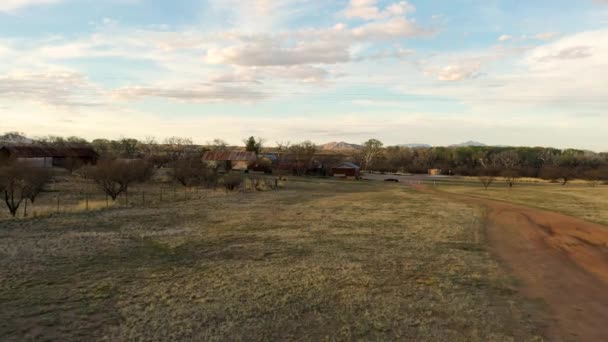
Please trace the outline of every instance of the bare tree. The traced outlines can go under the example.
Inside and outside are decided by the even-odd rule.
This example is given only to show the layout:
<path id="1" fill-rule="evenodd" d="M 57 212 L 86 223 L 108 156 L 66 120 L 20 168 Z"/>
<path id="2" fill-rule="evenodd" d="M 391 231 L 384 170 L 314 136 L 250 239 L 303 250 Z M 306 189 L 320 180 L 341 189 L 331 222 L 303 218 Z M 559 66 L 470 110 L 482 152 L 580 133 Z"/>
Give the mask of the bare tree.
<path id="1" fill-rule="evenodd" d="M 141 151 L 142 151 L 146 158 L 150 158 L 152 156 L 160 154 L 160 147 L 158 143 L 156 138 L 153 136 L 147 136 L 140 144 Z"/>
<path id="2" fill-rule="evenodd" d="M 561 185 L 564 186 L 573 178 L 577 176 L 579 170 L 574 167 L 562 166 L 550 165 L 542 168 L 540 173 L 540 177 L 552 181 L 556 181 L 561 180 Z"/>
<path id="3" fill-rule="evenodd" d="M 184 158 L 187 154 L 189 149 L 193 144 L 193 140 L 189 138 L 185 138 L 179 137 L 174 136 L 166 139 L 164 141 L 166 152 L 172 162 L 175 162 L 179 160 Z"/>
<path id="4" fill-rule="evenodd" d="M 207 143 L 208 144 L 211 151 L 224 151 L 228 149 L 228 143 L 221 139 L 217 138 L 212 141 Z"/>
<path id="5" fill-rule="evenodd" d="M 520 176 L 520 172 L 519 170 L 514 168 L 509 168 L 511 169 L 505 169 L 500 172 L 500 174 L 504 179 L 508 186 L 511 188 L 516 184 Z"/>
<path id="6" fill-rule="evenodd" d="M 363 143 L 363 149 L 361 152 L 362 155 L 361 158 L 362 169 L 368 171 L 377 157 L 378 157 L 381 152 L 383 147 L 383 143 L 376 139 L 371 139 Z"/>
<path id="7" fill-rule="evenodd" d="M 138 161 L 130 162 L 114 160 L 101 161 L 95 166 L 90 168 L 85 172 L 85 176 L 93 180 L 101 190 L 115 201 L 118 196 L 122 193 L 128 191 L 129 186 L 134 183 L 139 183 L 147 181 L 152 175 L 152 168 L 150 164 L 142 161 Z"/>
<path id="8" fill-rule="evenodd" d="M 44 189 L 47 183 L 51 180 L 52 176 L 50 171 L 45 168 L 35 168 L 31 167 L 24 170 L 24 176 L 26 180 L 25 197 L 33 204 L 38 196 Z"/>
<path id="9" fill-rule="evenodd" d="M 276 160 L 275 168 L 278 169 L 275 171 L 280 171 L 282 166 L 283 166 L 286 158 L 285 158 L 287 154 L 290 150 L 291 142 L 277 141 L 276 144 L 277 147 Z"/>
<path id="10" fill-rule="evenodd" d="M 81 159 L 80 159 L 76 157 L 66 157 L 62 165 L 66 170 L 68 170 L 70 174 L 84 166 L 84 164 Z"/>
<path id="11" fill-rule="evenodd" d="M 16 216 L 17 211 L 23 202 L 29 200 L 33 203 L 38 195 L 43 189 L 45 184 L 49 181 L 50 177 L 48 170 L 42 169 L 37 169 L 22 163 L 14 163 L 0 169 L 0 191 L 3 193 L 4 201 L 12 217 Z"/>
<path id="12" fill-rule="evenodd" d="M 175 165 L 172 174 L 174 179 L 185 187 L 202 186 L 210 187 L 214 186 L 217 181 L 217 173 L 212 169 L 206 166 L 200 159 L 196 158 L 197 159 L 189 159 L 179 160 Z"/>
<path id="13" fill-rule="evenodd" d="M 505 169 L 513 169 L 517 167 L 520 163 L 520 159 L 516 151 L 511 150 L 507 150 L 509 151 L 504 151 L 494 155 L 494 165 L 498 165 Z"/>
<path id="14" fill-rule="evenodd" d="M 520 173 L 519 168 L 520 160 L 519 156 L 516 151 L 512 150 L 508 150 L 499 153 L 493 156 L 493 164 L 497 167 L 501 168 L 500 174 L 511 189 L 513 187 L 519 177 Z"/>
<path id="15" fill-rule="evenodd" d="M 165 167 L 171 163 L 171 157 L 165 154 L 153 154 L 146 158 L 147 162 L 148 162 L 158 169 Z"/>
<path id="16" fill-rule="evenodd" d="M 484 187 L 486 191 L 490 185 L 495 181 L 497 173 L 496 169 L 492 167 L 484 167 L 478 171 L 478 173 L 477 177 Z"/>
<path id="17" fill-rule="evenodd" d="M 313 143 L 309 141 L 304 141 L 304 142 L 290 146 L 289 151 L 295 156 L 295 169 L 296 173 L 300 176 L 304 175 L 311 165 L 314 157 L 318 150 L 318 147 Z"/>

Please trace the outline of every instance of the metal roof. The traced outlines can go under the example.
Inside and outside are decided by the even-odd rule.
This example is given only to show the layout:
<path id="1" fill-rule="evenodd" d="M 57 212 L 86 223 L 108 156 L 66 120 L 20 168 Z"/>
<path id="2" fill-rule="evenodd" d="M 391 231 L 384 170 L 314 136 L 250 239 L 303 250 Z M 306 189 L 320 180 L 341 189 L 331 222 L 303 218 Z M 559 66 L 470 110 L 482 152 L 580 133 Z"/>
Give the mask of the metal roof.
<path id="1" fill-rule="evenodd" d="M 35 158 L 54 157 L 58 158 L 73 157 L 78 157 L 82 158 L 86 157 L 91 158 L 95 158 L 99 157 L 98 153 L 93 148 L 87 147 L 56 147 L 34 146 L 29 145 L 27 146 L 13 145 L 15 146 L 5 146 L 0 150 L 5 150 L 9 152 L 11 156 L 19 158 Z"/>
<path id="2" fill-rule="evenodd" d="M 336 169 L 359 169 L 361 168 L 357 165 L 353 163 L 349 162 L 344 162 L 333 168 Z"/>
<path id="3" fill-rule="evenodd" d="M 210 151 L 204 153 L 202 157 L 202 161 L 255 161 L 257 158 L 256 154 L 253 152 L 229 151 Z"/>

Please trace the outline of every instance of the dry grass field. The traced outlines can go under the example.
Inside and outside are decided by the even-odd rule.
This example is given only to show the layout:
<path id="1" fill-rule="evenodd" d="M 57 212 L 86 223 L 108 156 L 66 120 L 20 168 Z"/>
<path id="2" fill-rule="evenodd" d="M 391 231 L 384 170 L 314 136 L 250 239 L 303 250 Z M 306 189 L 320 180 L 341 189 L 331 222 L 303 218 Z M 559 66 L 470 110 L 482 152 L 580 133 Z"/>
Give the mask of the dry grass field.
<path id="1" fill-rule="evenodd" d="M 0 222 L 0 336 L 3 341 L 52 340 L 68 341 L 175 340 L 366 340 L 519 341 L 540 339 L 529 314 L 542 305 L 523 301 L 511 280 L 487 252 L 480 209 L 401 186 L 372 182 L 350 182 L 291 179 L 283 190 L 263 193 L 218 193 L 178 203 L 64 214 Z"/>
<path id="2" fill-rule="evenodd" d="M 443 182 L 437 189 L 450 192 L 505 201 L 558 212 L 608 226 L 608 186 L 602 185 L 591 187 L 583 183 L 575 183 L 564 186 L 556 184 L 519 184 L 510 189 L 505 185 L 498 183 L 485 190 L 479 185 L 473 183 L 466 185 L 453 185 Z"/>

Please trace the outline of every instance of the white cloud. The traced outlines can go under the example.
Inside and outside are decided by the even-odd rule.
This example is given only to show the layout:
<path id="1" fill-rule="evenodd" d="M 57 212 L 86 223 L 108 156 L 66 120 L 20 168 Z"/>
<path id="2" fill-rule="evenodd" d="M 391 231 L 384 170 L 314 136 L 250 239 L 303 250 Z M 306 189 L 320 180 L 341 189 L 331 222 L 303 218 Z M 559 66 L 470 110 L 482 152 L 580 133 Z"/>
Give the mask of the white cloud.
<path id="1" fill-rule="evenodd" d="M 322 68 L 305 65 L 295 65 L 293 66 L 250 67 L 235 67 L 232 71 L 219 73 L 211 76 L 209 80 L 213 83 L 263 83 L 266 81 L 272 82 L 274 80 L 296 80 L 305 83 L 326 83 L 332 75 L 326 70 Z"/>
<path id="2" fill-rule="evenodd" d="M 474 77 L 479 70 L 482 65 L 478 62 L 473 63 L 458 65 L 451 65 L 445 66 L 436 71 L 437 79 L 441 81 L 459 81 L 470 78 Z"/>
<path id="3" fill-rule="evenodd" d="M 23 8 L 36 5 L 43 5 L 56 4 L 67 0 L 2 0 L 0 3 L 0 12 L 5 12 L 9 13 L 14 12 Z"/>
<path id="4" fill-rule="evenodd" d="M 93 105 L 92 99 L 94 94 L 97 90 L 82 74 L 76 72 L 63 70 L 48 70 L 37 72 L 14 72 L 0 77 L 0 98 L 7 100 L 19 99 L 21 101 L 31 101 L 48 105 L 67 107 L 76 106 L 88 106 Z"/>
<path id="5" fill-rule="evenodd" d="M 350 54 L 348 50 L 348 46 L 341 44 L 330 42 L 302 42 L 293 47 L 283 47 L 274 42 L 267 42 L 252 43 L 219 49 L 212 49 L 207 52 L 207 61 L 211 63 L 220 64 L 232 64 L 246 66 L 298 65 L 305 64 L 332 64 L 350 61 Z"/>
<path id="6" fill-rule="evenodd" d="M 502 34 L 504 35 L 501 35 L 498 39 L 498 41 L 503 42 L 509 41 L 510 40 L 514 38 L 510 35 Z"/>
<path id="7" fill-rule="evenodd" d="M 232 86 L 228 87 L 219 85 L 199 84 L 186 84 L 177 86 L 138 86 L 126 87 L 115 90 L 113 93 L 114 98 L 120 100 L 127 100 L 144 98 L 148 97 L 169 99 L 181 102 L 223 102 L 227 101 L 234 102 L 251 102 L 258 101 L 267 97 L 267 94 L 245 87 Z"/>
<path id="8" fill-rule="evenodd" d="M 383 10 L 378 7 L 377 0 L 350 0 L 348 8 L 344 11 L 344 15 L 348 18 L 355 18 L 367 20 L 372 20 L 405 15 L 415 11 L 415 7 L 406 1 L 403 1 L 389 5 Z"/>
<path id="9" fill-rule="evenodd" d="M 544 41 L 549 41 L 554 39 L 558 37 L 560 34 L 556 32 L 544 32 L 536 35 L 535 36 L 536 39 Z"/>
<path id="10" fill-rule="evenodd" d="M 411 21 L 404 18 L 394 18 L 384 21 L 378 21 L 367 23 L 359 27 L 354 28 L 352 31 L 353 36 L 358 39 L 386 39 L 404 37 L 412 37 L 425 34 L 426 33 L 422 30 Z"/>

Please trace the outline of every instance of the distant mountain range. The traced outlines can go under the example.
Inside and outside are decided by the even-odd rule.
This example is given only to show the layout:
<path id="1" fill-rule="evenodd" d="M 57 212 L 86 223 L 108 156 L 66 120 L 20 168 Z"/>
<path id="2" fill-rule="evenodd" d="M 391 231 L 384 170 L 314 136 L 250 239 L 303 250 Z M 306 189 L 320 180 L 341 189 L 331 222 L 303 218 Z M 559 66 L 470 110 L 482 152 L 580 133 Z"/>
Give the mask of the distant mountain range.
<path id="1" fill-rule="evenodd" d="M 489 146 L 483 143 L 474 141 L 468 141 L 463 143 L 452 145 L 448 146 L 450 147 L 484 147 Z"/>
<path id="2" fill-rule="evenodd" d="M 34 141 L 22 135 L 15 133 L 5 133 L 7 134 L 0 135 L 0 145 L 8 145 L 27 144 L 32 144 Z"/>
<path id="3" fill-rule="evenodd" d="M 324 144 L 320 146 L 321 150 L 347 151 L 350 150 L 359 150 L 364 149 L 362 145 L 355 144 L 344 142 L 329 142 L 331 143 Z M 484 147 L 489 145 L 480 142 L 474 141 L 468 141 L 458 144 L 450 145 L 447 147 Z M 419 148 L 429 148 L 434 147 L 430 144 L 418 143 L 409 143 L 407 144 L 403 144 L 395 145 L 400 147 Z"/>
<path id="4" fill-rule="evenodd" d="M 400 147 L 418 148 L 429 148 L 433 146 L 428 144 L 411 143 L 409 144 L 404 144 L 396 145 Z"/>
<path id="5" fill-rule="evenodd" d="M 329 142 L 331 143 L 327 143 L 320 146 L 321 150 L 360 150 L 364 147 L 360 145 L 343 142 Z"/>

